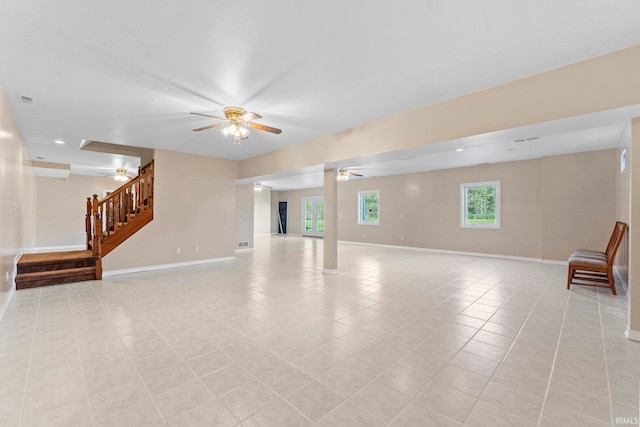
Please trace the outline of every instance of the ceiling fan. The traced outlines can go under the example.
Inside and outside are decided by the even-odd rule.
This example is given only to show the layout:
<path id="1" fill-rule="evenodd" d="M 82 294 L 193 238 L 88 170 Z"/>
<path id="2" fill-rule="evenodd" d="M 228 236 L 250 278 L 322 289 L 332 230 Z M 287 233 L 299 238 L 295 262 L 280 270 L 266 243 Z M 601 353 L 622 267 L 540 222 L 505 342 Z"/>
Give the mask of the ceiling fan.
<path id="1" fill-rule="evenodd" d="M 222 122 L 207 126 L 195 129 L 192 131 L 201 131 L 221 127 L 221 133 L 227 137 L 231 137 L 236 141 L 242 140 L 247 138 L 249 134 L 249 128 L 252 128 L 276 134 L 281 134 L 281 129 L 255 123 L 251 121 L 259 119 L 263 116 L 252 112 L 247 112 L 243 109 L 238 107 L 226 107 L 224 111 L 225 118 L 206 114 L 192 112 L 191 114 L 207 117 L 210 117 L 222 120 Z"/>
<path id="2" fill-rule="evenodd" d="M 131 179 L 136 177 L 137 175 L 127 173 L 127 169 L 123 168 L 118 168 L 117 167 L 115 175 L 111 172 L 105 173 L 100 173 L 97 175 L 108 176 L 113 176 L 113 178 L 117 181 L 121 182 L 125 182 Z"/>
<path id="3" fill-rule="evenodd" d="M 340 181 L 344 181 L 348 180 L 350 176 L 357 177 L 362 177 L 363 175 L 347 170 L 349 169 L 342 168 L 337 170 L 337 180 Z"/>

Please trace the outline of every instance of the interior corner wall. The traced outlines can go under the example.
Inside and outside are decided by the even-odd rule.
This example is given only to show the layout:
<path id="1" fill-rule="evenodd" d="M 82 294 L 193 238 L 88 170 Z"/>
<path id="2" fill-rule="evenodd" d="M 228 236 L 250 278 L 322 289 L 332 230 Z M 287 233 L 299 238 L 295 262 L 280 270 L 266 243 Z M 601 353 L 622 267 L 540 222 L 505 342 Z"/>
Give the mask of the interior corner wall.
<path id="1" fill-rule="evenodd" d="M 120 270 L 141 269 L 150 267 L 195 262 L 205 262 L 234 256 L 235 240 L 237 162 L 228 160 L 161 150 L 154 150 L 154 219 L 103 259 L 103 268 L 106 273 Z"/>
<path id="2" fill-rule="evenodd" d="M 302 197 L 314 197 L 323 196 L 324 192 L 322 187 L 317 188 L 298 190 L 279 191 L 279 202 L 287 202 L 287 224 L 286 226 L 287 234 L 294 235 L 301 235 L 302 231 Z"/>
<path id="3" fill-rule="evenodd" d="M 629 123 L 624 132 L 620 142 L 619 147 L 616 151 L 616 216 L 617 220 L 630 224 L 630 182 L 631 143 L 631 127 Z M 618 250 L 616 258 L 616 268 L 617 278 L 622 282 L 623 286 L 628 287 L 629 245 L 629 237 L 630 229 L 625 234 Z M 625 166 L 623 170 L 621 169 L 623 153 Z"/>
<path id="4" fill-rule="evenodd" d="M 253 184 L 247 184 L 236 187 L 236 218 L 235 239 L 234 248 L 254 248 L 254 188 Z M 240 242 L 247 242 L 247 246 L 240 246 Z"/>
<path id="5" fill-rule="evenodd" d="M 592 248 L 604 250 L 610 237 L 616 218 L 616 149 L 605 150 L 546 157 L 541 158 L 541 228 L 542 258 L 552 260 L 566 260 L 572 251 L 578 248 Z"/>
<path id="6" fill-rule="evenodd" d="M 72 246 L 86 246 L 85 222 L 87 197 L 91 197 L 95 194 L 102 199 L 105 190 L 112 191 L 121 185 L 111 177 L 102 177 L 71 174 L 68 179 L 42 177 L 36 177 L 36 198 L 38 206 L 36 213 L 36 246 L 39 250 L 47 248 L 52 250 L 61 249 Z"/>
<path id="7" fill-rule="evenodd" d="M 272 208 L 271 203 L 271 189 L 264 189 L 261 191 L 254 191 L 254 213 L 253 217 L 254 221 L 254 235 L 271 235 L 271 212 Z"/>
<path id="8" fill-rule="evenodd" d="M 16 124 L 2 88 L 0 86 L 0 198 L 2 202 L 0 206 L 0 320 L 4 315 L 15 290 L 15 264 L 19 255 L 23 253 L 32 252 L 35 245 L 35 213 L 36 209 L 35 186 L 35 178 L 28 153 Z"/>

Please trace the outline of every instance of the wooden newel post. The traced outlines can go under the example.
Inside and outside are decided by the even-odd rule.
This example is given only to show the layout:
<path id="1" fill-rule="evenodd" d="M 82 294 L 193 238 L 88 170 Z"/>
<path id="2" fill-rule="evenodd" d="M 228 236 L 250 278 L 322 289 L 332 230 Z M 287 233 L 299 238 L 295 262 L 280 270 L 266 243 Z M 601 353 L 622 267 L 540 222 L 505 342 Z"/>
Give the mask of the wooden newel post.
<path id="1" fill-rule="evenodd" d="M 92 205 L 91 198 L 87 196 L 86 209 L 85 225 L 86 237 L 86 246 L 87 250 L 91 250 L 92 240 L 92 228 L 91 224 L 92 212 Z"/>
<path id="2" fill-rule="evenodd" d="M 95 257 L 101 258 L 101 248 L 102 226 L 102 219 L 99 210 L 99 203 L 97 194 L 93 194 L 93 198 L 92 211 L 94 219 L 93 242 L 93 253 Z"/>

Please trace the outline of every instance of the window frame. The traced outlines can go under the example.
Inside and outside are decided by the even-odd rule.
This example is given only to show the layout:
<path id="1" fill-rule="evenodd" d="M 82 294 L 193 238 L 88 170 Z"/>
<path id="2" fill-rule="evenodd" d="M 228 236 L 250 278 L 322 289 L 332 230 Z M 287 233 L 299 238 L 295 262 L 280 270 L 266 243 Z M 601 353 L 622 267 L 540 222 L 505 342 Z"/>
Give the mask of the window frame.
<path id="1" fill-rule="evenodd" d="M 359 225 L 380 225 L 381 211 L 381 205 L 380 190 L 367 190 L 363 191 L 357 191 L 358 196 L 358 200 L 357 223 Z M 377 221 L 367 221 L 363 216 L 362 205 L 363 197 L 374 193 L 377 197 L 378 203 L 378 212 Z"/>
<path id="2" fill-rule="evenodd" d="M 462 183 L 460 185 L 460 228 L 491 229 L 501 229 L 501 181 L 497 180 L 492 181 Z M 475 224 L 467 222 L 467 189 L 474 187 L 489 187 L 493 185 L 496 189 L 495 206 L 495 224 Z"/>

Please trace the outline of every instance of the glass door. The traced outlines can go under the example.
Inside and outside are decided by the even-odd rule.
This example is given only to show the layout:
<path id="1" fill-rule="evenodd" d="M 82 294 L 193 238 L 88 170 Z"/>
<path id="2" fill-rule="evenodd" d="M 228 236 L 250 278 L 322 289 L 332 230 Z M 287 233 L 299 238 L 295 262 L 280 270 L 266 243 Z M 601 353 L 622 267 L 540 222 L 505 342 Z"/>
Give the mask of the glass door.
<path id="1" fill-rule="evenodd" d="M 302 217 L 303 221 L 302 226 L 302 235 L 309 236 L 322 237 L 324 230 L 324 208 L 323 197 L 307 197 L 302 199 Z"/>

